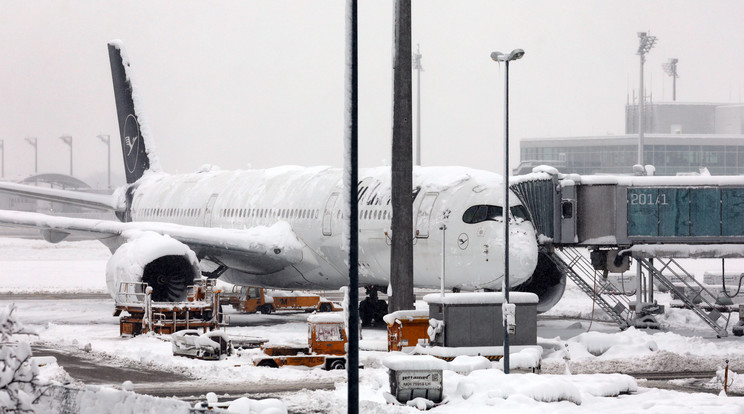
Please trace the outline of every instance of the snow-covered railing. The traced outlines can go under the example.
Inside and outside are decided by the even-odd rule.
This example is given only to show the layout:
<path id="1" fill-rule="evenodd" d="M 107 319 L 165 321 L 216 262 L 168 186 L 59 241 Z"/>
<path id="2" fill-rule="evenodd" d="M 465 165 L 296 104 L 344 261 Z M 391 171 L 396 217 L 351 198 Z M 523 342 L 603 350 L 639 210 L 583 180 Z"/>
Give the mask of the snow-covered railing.
<path id="1" fill-rule="evenodd" d="M 116 295 L 115 302 L 117 306 L 126 305 L 135 305 L 140 306 L 145 302 L 147 283 L 141 282 L 120 282 L 118 288 Z"/>

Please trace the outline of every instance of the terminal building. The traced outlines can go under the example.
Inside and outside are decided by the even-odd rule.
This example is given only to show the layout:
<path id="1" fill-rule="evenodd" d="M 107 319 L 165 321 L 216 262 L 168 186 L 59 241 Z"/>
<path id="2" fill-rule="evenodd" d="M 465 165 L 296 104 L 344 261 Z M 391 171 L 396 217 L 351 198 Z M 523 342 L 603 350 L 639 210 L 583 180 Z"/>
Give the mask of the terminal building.
<path id="1" fill-rule="evenodd" d="M 711 175 L 744 175 L 744 104 L 688 103 L 673 102 L 659 103 L 644 104 L 644 162 L 654 166 L 656 175 L 673 175 L 698 173 L 705 167 Z M 520 141 L 521 152 L 520 165 L 514 173 L 521 174 L 530 172 L 533 166 L 544 164 L 555 166 L 563 172 L 583 174 L 631 174 L 633 165 L 637 163 L 638 153 L 638 105 L 630 104 L 626 106 L 625 135 L 563 137 L 549 138 L 525 138 Z"/>

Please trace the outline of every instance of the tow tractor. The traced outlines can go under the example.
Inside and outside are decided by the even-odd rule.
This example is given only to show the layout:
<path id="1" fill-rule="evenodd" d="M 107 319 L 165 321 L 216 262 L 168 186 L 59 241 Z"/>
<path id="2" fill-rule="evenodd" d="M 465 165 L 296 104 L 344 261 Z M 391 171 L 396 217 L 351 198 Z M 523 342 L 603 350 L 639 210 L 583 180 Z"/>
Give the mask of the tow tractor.
<path id="1" fill-rule="evenodd" d="M 277 310 L 303 310 L 307 312 L 311 312 L 316 311 L 321 312 L 340 311 L 342 308 L 337 304 L 317 295 L 312 295 L 300 294 L 295 292 L 273 291 L 268 295 L 264 288 L 256 287 L 234 286 L 232 291 L 224 293 L 221 300 L 221 304 L 226 305 L 230 305 L 235 309 L 241 312 L 248 313 L 260 312 L 263 314 L 269 314 Z"/>
<path id="2" fill-rule="evenodd" d="M 253 362 L 256 366 L 271 367 L 292 366 L 321 367 L 327 370 L 340 369 L 346 369 L 346 350 L 347 339 L 343 314 L 339 312 L 314 314 L 308 317 L 308 347 L 300 347 L 271 345 L 261 346 L 265 355 L 255 357 Z"/>

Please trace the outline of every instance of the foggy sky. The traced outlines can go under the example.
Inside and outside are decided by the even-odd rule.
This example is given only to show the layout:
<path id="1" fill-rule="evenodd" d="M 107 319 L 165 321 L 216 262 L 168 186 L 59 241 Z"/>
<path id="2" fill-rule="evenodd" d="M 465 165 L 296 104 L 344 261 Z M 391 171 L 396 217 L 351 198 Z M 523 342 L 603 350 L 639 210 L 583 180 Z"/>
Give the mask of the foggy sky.
<path id="1" fill-rule="evenodd" d="M 344 95 L 344 1 L 113 1 L 99 2 L 55 0 L 40 2 L 2 0 L 0 8 L 0 137 L 5 143 L 6 178 L 33 173 L 33 148 L 23 140 L 27 136 L 39 137 L 39 172 L 68 173 L 69 149 L 58 137 L 67 134 L 74 136 L 74 173 L 94 185 L 105 185 L 106 148 L 95 135 L 111 134 L 113 175 L 124 175 L 106 42 L 115 38 L 125 41 L 163 167 L 169 172 L 192 172 L 206 162 L 228 169 L 269 167 L 281 164 L 342 166 Z M 423 57 L 422 98 L 422 159 L 424 165 L 461 165 L 501 172 L 503 129 L 503 68 L 490 59 L 490 52 L 524 48 L 526 57 L 510 65 L 512 161 L 517 165 L 519 138 L 624 133 L 624 107 L 628 95 L 638 87 L 637 31 L 649 31 L 660 39 L 646 62 L 647 89 L 655 101 L 671 101 L 671 80 L 660 68 L 671 57 L 679 58 L 678 102 L 740 102 L 744 80 L 743 31 L 744 1 L 533 1 L 529 2 L 420 0 L 413 2 L 413 45 L 420 44 Z M 360 0 L 360 136 L 360 166 L 378 166 L 390 161 L 392 74 L 392 1 Z"/>

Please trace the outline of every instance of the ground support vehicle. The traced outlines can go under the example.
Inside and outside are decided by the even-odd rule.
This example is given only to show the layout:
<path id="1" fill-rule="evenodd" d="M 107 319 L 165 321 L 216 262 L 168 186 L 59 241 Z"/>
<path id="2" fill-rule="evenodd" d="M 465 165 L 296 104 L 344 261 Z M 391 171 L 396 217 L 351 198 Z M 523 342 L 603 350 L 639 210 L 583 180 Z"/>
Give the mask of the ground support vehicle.
<path id="1" fill-rule="evenodd" d="M 348 340 L 345 329 L 343 313 L 324 313 L 310 315 L 308 319 L 308 347 L 301 347 L 270 345 L 261 347 L 265 354 L 254 358 L 254 365 L 259 366 L 273 367 L 290 366 L 321 367 L 327 370 L 338 369 L 346 369 L 346 353 L 345 348 Z"/>
<path id="2" fill-rule="evenodd" d="M 241 312 L 248 313 L 260 312 L 264 314 L 269 314 L 277 310 L 303 310 L 307 312 L 317 311 L 321 312 L 340 311 L 342 308 L 337 304 L 317 295 L 311 295 L 275 290 L 268 294 L 265 289 L 258 287 L 235 286 L 231 292 L 224 293 L 220 302 L 224 305 L 231 305 L 235 309 Z"/>
<path id="3" fill-rule="evenodd" d="M 218 360 L 233 353 L 233 347 L 229 338 L 225 332 L 219 330 L 201 334 L 197 330 L 191 329 L 177 331 L 171 335 L 172 347 L 173 355 L 206 360 Z"/>
<path id="4" fill-rule="evenodd" d="M 204 332 L 215 330 L 220 326 L 220 290 L 214 288 L 214 280 L 205 279 L 197 281 L 195 285 L 190 286 L 186 302 L 156 302 L 151 299 L 152 288 L 141 282 L 124 282 L 120 283 L 116 299 L 114 316 L 120 316 L 120 335 L 124 337 L 130 337 L 149 332 L 154 332 L 160 334 L 169 334 L 186 329 L 200 329 Z"/>
<path id="5" fill-rule="evenodd" d="M 401 310 L 385 315 L 383 319 L 387 325 L 388 339 L 388 351 L 401 351 L 413 349 L 417 345 L 421 343 L 427 344 L 429 339 L 428 333 L 429 325 L 429 310 Z"/>

